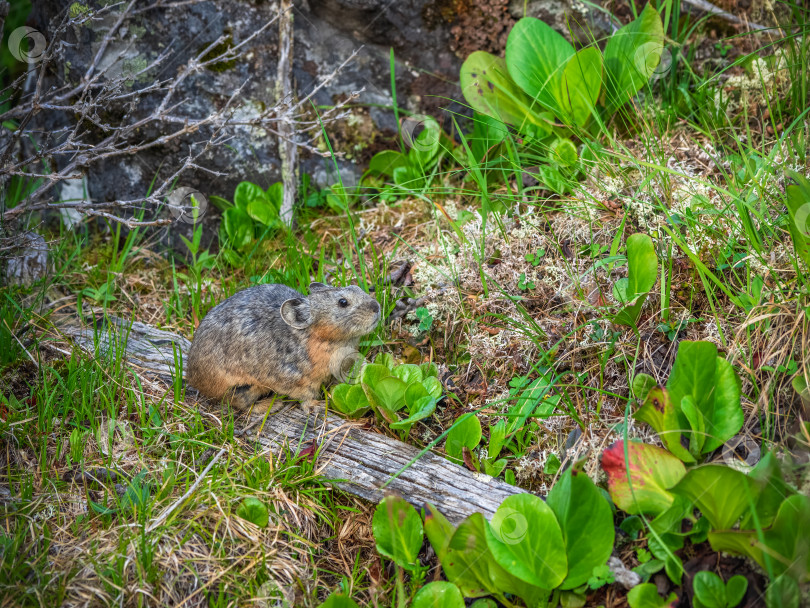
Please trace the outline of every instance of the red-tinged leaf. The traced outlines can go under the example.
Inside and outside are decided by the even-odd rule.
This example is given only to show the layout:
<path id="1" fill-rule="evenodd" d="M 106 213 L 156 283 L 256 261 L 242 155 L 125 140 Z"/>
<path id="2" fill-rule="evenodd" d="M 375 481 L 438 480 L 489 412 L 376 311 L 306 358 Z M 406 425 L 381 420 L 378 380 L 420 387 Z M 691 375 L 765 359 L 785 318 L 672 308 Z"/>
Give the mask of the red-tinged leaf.
<path id="1" fill-rule="evenodd" d="M 311 458 L 316 452 L 319 447 L 319 443 L 315 440 L 312 440 L 308 447 L 299 452 L 299 456 L 305 458 Z"/>
<path id="2" fill-rule="evenodd" d="M 612 499 L 619 508 L 630 514 L 644 513 L 656 516 L 663 512 L 672 504 L 674 497 L 668 490 L 680 481 L 686 473 L 685 466 L 680 460 L 664 449 L 643 443 L 618 441 L 604 451 L 601 464 L 608 478 L 608 488 Z M 625 458 L 625 444 L 627 451 L 627 462 Z"/>

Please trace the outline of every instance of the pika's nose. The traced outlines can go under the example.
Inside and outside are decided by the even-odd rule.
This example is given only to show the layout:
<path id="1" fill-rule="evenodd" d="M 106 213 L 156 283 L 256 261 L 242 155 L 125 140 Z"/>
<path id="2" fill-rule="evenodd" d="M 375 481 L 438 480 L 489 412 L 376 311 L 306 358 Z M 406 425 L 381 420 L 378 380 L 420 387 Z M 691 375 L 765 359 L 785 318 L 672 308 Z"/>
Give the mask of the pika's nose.
<path id="1" fill-rule="evenodd" d="M 374 314 L 378 314 L 381 312 L 381 308 L 379 303 L 375 300 L 372 300 L 371 305 L 372 310 L 376 313 Z"/>

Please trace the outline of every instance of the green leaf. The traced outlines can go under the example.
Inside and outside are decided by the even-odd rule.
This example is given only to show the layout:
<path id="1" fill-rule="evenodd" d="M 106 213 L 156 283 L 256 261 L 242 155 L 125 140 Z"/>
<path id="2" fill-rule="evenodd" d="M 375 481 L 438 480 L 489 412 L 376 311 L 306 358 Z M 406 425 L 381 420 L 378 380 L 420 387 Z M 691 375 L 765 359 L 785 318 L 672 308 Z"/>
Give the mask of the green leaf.
<path id="1" fill-rule="evenodd" d="M 422 118 L 421 125 L 421 131 L 413 138 L 413 134 L 407 135 L 403 131 L 403 135 L 406 139 L 411 138 L 413 139 L 407 143 L 412 146 L 408 156 L 408 162 L 422 173 L 424 173 L 435 164 L 441 143 L 441 129 L 438 123 L 434 118 L 426 116 Z"/>
<path id="2" fill-rule="evenodd" d="M 421 383 L 423 387 L 427 390 L 429 394 L 437 400 L 441 398 L 443 392 L 443 388 L 441 383 L 436 376 L 430 376 L 423 379 Z"/>
<path id="3" fill-rule="evenodd" d="M 374 385 L 381 379 L 392 376 L 390 369 L 385 365 L 377 362 L 364 366 L 361 381 L 364 384 Z"/>
<path id="4" fill-rule="evenodd" d="M 726 582 L 726 600 L 728 608 L 735 608 L 743 599 L 747 590 L 748 585 L 748 581 L 746 577 L 741 575 L 734 575 Z"/>
<path id="5" fill-rule="evenodd" d="M 574 166 L 578 161 L 578 155 L 576 147 L 570 139 L 564 138 L 558 138 L 551 143 L 550 148 L 550 160 L 554 163 L 566 167 Z"/>
<path id="6" fill-rule="evenodd" d="M 688 430 L 688 422 L 685 415 L 675 406 L 667 389 L 657 387 L 648 391 L 647 397 L 642 407 L 634 413 L 633 417 L 637 420 L 648 423 L 657 433 L 670 452 L 685 462 L 691 463 L 696 461 L 694 457 L 681 443 L 682 430 Z"/>
<path id="7" fill-rule="evenodd" d="M 717 357 L 713 385 L 713 398 L 709 399 L 703 412 L 706 422 L 708 434 L 705 443 L 702 447 L 702 453 L 712 452 L 740 431 L 744 423 L 744 413 L 741 406 L 741 381 L 733 367 L 728 361 L 721 357 Z"/>
<path id="8" fill-rule="evenodd" d="M 698 410 L 691 395 L 685 395 L 681 402 L 681 410 L 686 417 L 691 428 L 691 432 L 689 436 L 690 445 L 689 450 L 692 455 L 696 458 L 701 454 L 704 443 L 706 439 L 706 422 L 702 412 Z"/>
<path id="9" fill-rule="evenodd" d="M 786 186 L 786 203 L 790 219 L 789 228 L 797 256 L 810 268 L 810 181 L 802 175 L 793 171 L 785 171 L 789 178 L 795 182 Z"/>
<path id="10" fill-rule="evenodd" d="M 658 593 L 656 585 L 651 583 L 643 583 L 632 588 L 627 595 L 627 600 L 631 608 L 673 608 L 677 605 L 678 601 L 677 595 L 673 592 L 665 599 L 661 597 Z"/>
<path id="11" fill-rule="evenodd" d="M 423 379 L 422 371 L 418 365 L 408 364 L 403 364 L 394 368 L 392 371 L 393 376 L 401 379 L 407 386 L 415 382 L 421 382 Z"/>
<path id="12" fill-rule="evenodd" d="M 641 89 L 658 66 L 663 49 L 664 34 L 662 21 L 652 3 L 648 3 L 637 19 L 615 32 L 608 41 L 604 53 L 604 64 L 606 75 L 605 91 L 606 95 L 605 116 L 609 117 Z"/>
<path id="13" fill-rule="evenodd" d="M 390 423 L 396 423 L 398 419 L 395 413 L 405 405 L 405 393 L 407 386 L 401 379 L 390 376 L 378 379 L 374 385 L 362 383 L 363 389 L 372 407 Z"/>
<path id="14" fill-rule="evenodd" d="M 235 206 L 244 211 L 246 211 L 249 203 L 255 200 L 266 200 L 265 192 L 257 185 L 246 181 L 238 184 L 234 193 L 234 202 Z"/>
<path id="15" fill-rule="evenodd" d="M 356 418 L 361 416 L 367 412 L 371 406 L 365 393 L 360 385 L 339 384 L 332 389 L 332 402 L 335 408 L 341 413 L 351 418 Z"/>
<path id="16" fill-rule="evenodd" d="M 282 182 L 276 182 L 269 187 L 265 193 L 266 200 L 277 209 L 280 209 L 283 201 L 284 188 Z"/>
<path id="17" fill-rule="evenodd" d="M 548 393 L 551 389 L 552 385 L 551 380 L 547 374 L 541 374 L 538 378 L 531 382 L 521 393 L 515 405 L 509 408 L 507 415 L 509 421 L 507 427 L 507 436 L 511 435 L 522 427 L 526 421 L 535 411 L 540 402 Z"/>
<path id="18" fill-rule="evenodd" d="M 725 585 L 722 580 L 717 574 L 707 571 L 701 571 L 696 573 L 693 582 L 693 588 L 695 595 L 695 608 L 726 608 L 726 592 Z"/>
<path id="19" fill-rule="evenodd" d="M 380 503 L 375 510 L 372 522 L 372 528 L 378 552 L 382 555 L 390 559 L 403 568 L 410 571 L 416 570 L 419 566 L 417 558 L 423 539 L 423 530 L 421 520 L 415 509 L 402 498 L 394 495 L 388 495 Z"/>
<path id="20" fill-rule="evenodd" d="M 460 73 L 460 85 L 466 101 L 475 111 L 512 125 L 522 132 L 533 134 L 539 138 L 551 134 L 551 121 L 542 115 L 541 109 L 510 77 L 504 60 L 484 51 L 475 51 L 469 55 L 463 64 Z"/>
<path id="21" fill-rule="evenodd" d="M 637 233 L 627 238 L 628 275 L 627 282 L 617 282 L 618 299 L 628 304 L 614 316 L 614 323 L 635 327 L 647 295 L 655 284 L 658 272 L 658 260 L 652 240 L 648 235 Z"/>
<path id="22" fill-rule="evenodd" d="M 533 99 L 558 116 L 562 116 L 564 111 L 560 100 L 562 88 L 563 72 L 570 59 L 575 53 L 574 49 L 564 37 L 541 20 L 525 16 L 514 25 L 507 39 L 505 60 L 508 72 L 514 82 Z"/>
<path id="23" fill-rule="evenodd" d="M 625 462 L 625 442 L 617 441 L 603 453 L 601 465 L 608 478 L 608 487 L 611 498 L 617 507 L 630 514 L 642 513 L 656 515 L 663 513 L 672 505 L 675 496 L 667 490 L 677 484 L 686 473 L 686 469 L 681 461 L 667 451 L 659 447 L 632 441 L 627 443 L 629 466 Z"/>
<path id="24" fill-rule="evenodd" d="M 717 363 L 717 346 L 709 341 L 682 341 L 679 345 L 675 362 L 666 386 L 671 401 L 674 407 L 680 408 L 683 397 L 687 395 L 691 396 L 696 407 L 703 412 L 710 410 L 710 401 L 713 397 L 714 382 Z M 684 417 L 682 423 L 688 422 Z M 681 428 L 688 428 L 684 424 Z"/>
<path id="25" fill-rule="evenodd" d="M 393 171 L 398 167 L 404 167 L 408 165 L 407 157 L 399 151 L 393 150 L 384 150 L 374 155 L 370 161 L 368 170 L 373 173 L 377 173 L 389 176 L 393 176 Z"/>
<path id="26" fill-rule="evenodd" d="M 267 507 L 262 501 L 254 497 L 246 497 L 237 509 L 236 515 L 260 527 L 266 527 L 269 522 L 269 515 Z"/>
<path id="27" fill-rule="evenodd" d="M 650 390 L 655 387 L 657 383 L 654 377 L 645 373 L 637 373 L 633 380 L 632 391 L 634 396 L 641 401 L 645 400 Z"/>
<path id="28" fill-rule="evenodd" d="M 788 576 L 781 576 L 770 583 L 766 590 L 766 602 L 767 608 L 800 608 L 801 596 L 801 592 L 796 581 Z"/>
<path id="29" fill-rule="evenodd" d="M 541 498 L 530 494 L 518 494 L 506 498 L 496 512 L 486 532 L 488 546 L 498 564 L 514 576 L 534 586 L 546 589 L 554 589 L 562 583 L 568 571 L 568 566 L 563 539 L 562 531 L 553 511 Z"/>
<path id="30" fill-rule="evenodd" d="M 380 352 L 375 358 L 373 362 L 374 365 L 383 366 L 390 370 L 394 368 L 395 362 L 394 358 L 392 354 L 387 352 Z"/>
<path id="31" fill-rule="evenodd" d="M 246 213 L 254 220 L 268 227 L 273 227 L 279 224 L 279 213 L 278 208 L 274 207 L 270 202 L 263 198 L 254 200 L 247 204 Z"/>
<path id="32" fill-rule="evenodd" d="M 416 593 L 411 604 L 411 608 L 464 608 L 465 605 L 463 597 L 458 587 L 451 583 L 443 581 L 436 581 L 427 584 Z"/>
<path id="33" fill-rule="evenodd" d="M 236 250 L 242 250 L 252 244 L 254 239 L 254 233 L 253 222 L 249 215 L 241 208 L 237 207 L 232 207 L 223 212 L 223 224 L 228 243 L 230 247 Z"/>
<path id="34" fill-rule="evenodd" d="M 425 508 L 424 527 L 424 531 L 438 558 L 442 563 L 447 552 L 450 540 L 455 531 L 455 529 L 445 516 L 438 511 L 434 505 L 428 503 Z"/>
<path id="35" fill-rule="evenodd" d="M 438 368 L 436 364 L 432 362 L 427 362 L 420 365 L 420 370 L 421 368 L 423 374 L 423 378 L 434 377 L 438 379 Z"/>
<path id="36" fill-rule="evenodd" d="M 762 531 L 762 542 L 756 530 L 733 530 L 711 531 L 708 536 L 710 544 L 715 551 L 727 551 L 749 556 L 768 571 L 767 558 L 776 577 L 784 573 L 801 582 L 810 580 L 810 536 L 796 532 L 810 529 L 810 497 L 797 494 L 788 498 L 783 502 L 771 527 Z"/>
<path id="37" fill-rule="evenodd" d="M 710 464 L 693 468 L 669 491 L 688 498 L 709 521 L 713 529 L 730 529 L 743 514 L 749 506 L 750 482 L 747 475 L 727 466 Z"/>
<path id="38" fill-rule="evenodd" d="M 412 425 L 416 422 L 432 415 L 435 410 L 437 402 L 436 399 L 429 395 L 427 395 L 418 399 L 413 409 L 408 417 L 400 421 L 389 424 L 390 428 L 397 430 L 402 430 L 409 431 Z"/>
<path id="39" fill-rule="evenodd" d="M 587 582 L 596 567 L 605 565 L 612 552 L 615 535 L 611 508 L 599 490 L 585 473 L 581 472 L 574 475 L 570 467 L 560 478 L 549 493 L 547 499 L 547 505 L 552 509 L 561 528 L 569 567 L 568 573 L 561 587 L 565 590 L 573 589 Z"/>
<path id="40" fill-rule="evenodd" d="M 454 423 L 446 438 L 445 451 L 448 458 L 452 461 L 457 463 L 461 463 L 463 447 L 466 447 L 471 450 L 477 446 L 481 439 L 482 434 L 480 422 L 477 416 L 473 414 L 462 414 Z"/>
<path id="41" fill-rule="evenodd" d="M 318 608 L 359 608 L 358 604 L 349 597 L 345 595 L 336 593 L 332 593 Z"/>
<path id="42" fill-rule="evenodd" d="M 767 452 L 747 476 L 751 483 L 756 502 L 755 509 L 759 526 L 764 527 L 771 526 L 777 514 L 779 508 L 786 498 L 796 493 L 784 480 L 779 463 L 772 452 Z M 740 523 L 740 529 L 751 529 L 756 527 L 752 513 L 748 512 Z"/>
<path id="43" fill-rule="evenodd" d="M 585 125 L 593 112 L 601 90 L 602 80 L 602 54 L 598 47 L 589 47 L 580 50 L 568 60 L 562 75 L 560 97 L 563 113 L 561 117 L 568 124 L 574 124 L 580 127 Z"/>
<path id="44" fill-rule="evenodd" d="M 495 424 L 490 426 L 490 435 L 488 447 L 488 458 L 495 458 L 499 455 L 504 443 L 506 432 L 506 420 L 500 420 Z"/>

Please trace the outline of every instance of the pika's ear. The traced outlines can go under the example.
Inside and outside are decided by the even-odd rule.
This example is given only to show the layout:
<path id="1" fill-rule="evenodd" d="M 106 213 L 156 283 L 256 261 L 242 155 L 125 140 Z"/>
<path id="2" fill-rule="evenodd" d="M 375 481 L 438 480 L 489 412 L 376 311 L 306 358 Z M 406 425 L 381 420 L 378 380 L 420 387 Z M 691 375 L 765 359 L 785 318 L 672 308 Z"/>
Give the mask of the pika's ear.
<path id="1" fill-rule="evenodd" d="M 297 329 L 304 329 L 312 324 L 312 317 L 309 303 L 306 299 L 298 298 L 295 298 L 284 301 L 280 308 L 280 313 L 283 321 L 291 327 Z"/>
<path id="2" fill-rule="evenodd" d="M 323 283 L 317 282 L 312 282 L 309 286 L 309 292 L 312 293 L 319 291 L 325 290 L 331 288 L 329 286 Z"/>

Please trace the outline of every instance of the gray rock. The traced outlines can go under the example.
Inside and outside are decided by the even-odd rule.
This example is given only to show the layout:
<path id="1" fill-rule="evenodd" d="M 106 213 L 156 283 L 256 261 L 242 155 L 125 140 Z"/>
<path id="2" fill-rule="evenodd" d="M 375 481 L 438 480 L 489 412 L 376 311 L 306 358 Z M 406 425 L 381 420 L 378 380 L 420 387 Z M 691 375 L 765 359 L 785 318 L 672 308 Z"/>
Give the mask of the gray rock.
<path id="1" fill-rule="evenodd" d="M 368 159 L 377 150 L 395 147 L 396 124 L 392 112 L 379 107 L 392 105 L 389 48 L 395 49 L 397 104 L 410 111 L 430 114 L 451 125 L 450 117 L 441 108 L 464 113 L 464 106 L 447 101 L 461 98 L 457 83 L 462 51 L 456 44 L 462 17 L 451 0 L 296 0 L 294 7 L 294 79 L 301 98 L 362 45 L 357 58 L 311 100 L 319 107 L 329 106 L 363 88 L 358 104 L 367 108 L 354 110 L 350 127 L 330 127 L 328 132 L 335 148 L 348 154 L 340 164 L 341 174 L 352 173 L 359 178 Z M 135 73 L 164 51 L 171 51 L 170 59 L 159 68 L 134 78 L 128 84 L 134 91 L 177 73 L 179 67 L 223 34 L 236 45 L 276 15 L 276 3 L 224 0 L 139 11 L 125 22 L 108 48 L 100 65 L 109 65 L 109 75 Z M 254 118 L 273 105 L 277 60 L 277 26 L 272 26 L 258 38 L 240 60 L 196 73 L 182 84 L 174 100 L 181 102 L 172 112 L 173 116 L 201 119 L 222 106 L 234 90 L 244 85 L 236 113 L 243 119 Z M 203 171 L 186 175 L 178 185 L 197 189 L 206 196 L 217 195 L 230 200 L 236 185 L 245 179 L 266 187 L 280 179 L 277 143 L 275 135 L 251 126 L 234 127 L 230 141 L 210 151 L 203 160 L 204 166 L 227 174 L 218 179 Z M 168 178 L 195 145 L 205 142 L 210 134 L 203 128 L 192 136 L 128 156 L 88 165 L 86 179 L 88 195 L 94 201 L 130 200 L 145 196 L 154 178 Z M 46 86 L 75 87 L 92 62 L 104 36 L 123 8 L 124 2 L 103 18 L 73 28 L 61 48 L 60 68 L 51 70 Z M 42 32 L 51 32 L 68 4 L 64 2 L 35 2 L 30 23 Z M 564 28 L 563 8 L 579 0 L 534 0 L 530 13 L 554 18 L 554 23 Z M 318 176 L 318 183 L 327 183 L 322 176 L 334 173 L 333 161 L 302 151 L 300 170 Z M 47 114 L 41 133 L 54 133 L 73 119 L 67 112 Z M 132 120 L 124 106 L 104 108 L 103 121 Z M 142 134 L 151 138 L 175 130 L 177 123 L 150 127 Z M 139 116 L 157 106 L 159 99 L 143 97 L 137 110 Z M 464 10 L 480 12 L 489 0 L 478 0 Z M 55 165 L 64 166 L 71 156 L 53 158 Z M 504 0 L 504 18 L 513 19 Z"/>

